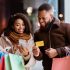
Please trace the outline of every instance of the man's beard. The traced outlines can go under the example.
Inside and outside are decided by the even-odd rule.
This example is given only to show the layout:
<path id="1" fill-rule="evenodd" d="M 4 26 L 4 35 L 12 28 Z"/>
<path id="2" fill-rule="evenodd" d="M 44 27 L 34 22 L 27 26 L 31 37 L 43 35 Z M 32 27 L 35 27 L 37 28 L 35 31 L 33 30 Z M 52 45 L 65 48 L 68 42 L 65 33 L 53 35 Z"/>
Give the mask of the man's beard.
<path id="1" fill-rule="evenodd" d="M 50 22 L 48 22 L 48 24 L 47 22 L 45 26 L 40 26 L 40 30 L 46 32 L 44 31 L 48 31 L 50 28 Z"/>

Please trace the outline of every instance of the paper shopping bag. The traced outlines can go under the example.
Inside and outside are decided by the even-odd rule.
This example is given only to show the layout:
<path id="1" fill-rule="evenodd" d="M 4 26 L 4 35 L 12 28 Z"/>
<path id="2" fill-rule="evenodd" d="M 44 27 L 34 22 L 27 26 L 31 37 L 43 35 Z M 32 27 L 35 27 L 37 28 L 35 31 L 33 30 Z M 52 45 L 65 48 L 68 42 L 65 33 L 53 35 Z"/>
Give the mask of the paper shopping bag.
<path id="1" fill-rule="evenodd" d="M 9 55 L 8 54 L 4 56 L 5 58 L 5 70 L 12 70 L 10 62 Z"/>
<path id="2" fill-rule="evenodd" d="M 70 56 L 65 56 L 67 57 L 59 58 L 53 58 L 52 66 L 52 70 L 70 70 Z"/>
<path id="3" fill-rule="evenodd" d="M 13 70 L 25 70 L 23 58 L 21 56 L 12 54 L 9 54 L 10 61 L 12 69 Z"/>
<path id="4" fill-rule="evenodd" d="M 13 54 L 9 54 L 5 56 L 5 66 L 6 70 L 25 70 L 24 62 L 22 57 L 18 55 Z"/>
<path id="5" fill-rule="evenodd" d="M 5 70 L 5 64 L 4 57 L 4 53 L 0 51 L 0 70 Z"/>
<path id="6" fill-rule="evenodd" d="M 0 70 L 5 70 L 5 66 L 4 57 L 3 55 L 2 58 L 0 60 Z"/>

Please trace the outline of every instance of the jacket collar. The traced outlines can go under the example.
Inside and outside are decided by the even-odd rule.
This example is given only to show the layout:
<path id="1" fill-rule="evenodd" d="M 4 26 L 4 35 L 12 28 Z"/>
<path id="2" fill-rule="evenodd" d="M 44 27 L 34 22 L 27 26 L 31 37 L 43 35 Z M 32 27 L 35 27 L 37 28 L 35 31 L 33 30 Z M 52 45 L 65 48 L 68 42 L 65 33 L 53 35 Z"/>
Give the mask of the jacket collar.
<path id="1" fill-rule="evenodd" d="M 51 23 L 53 23 L 53 26 L 59 27 L 60 25 L 60 20 L 55 18 L 54 17 Z"/>

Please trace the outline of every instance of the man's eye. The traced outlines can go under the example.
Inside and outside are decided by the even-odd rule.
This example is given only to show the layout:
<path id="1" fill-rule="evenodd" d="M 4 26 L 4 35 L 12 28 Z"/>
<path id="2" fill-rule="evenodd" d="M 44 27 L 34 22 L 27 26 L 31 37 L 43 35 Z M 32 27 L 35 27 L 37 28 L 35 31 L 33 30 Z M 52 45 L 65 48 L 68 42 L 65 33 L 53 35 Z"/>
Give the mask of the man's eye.
<path id="1" fill-rule="evenodd" d="M 43 18 L 44 21 L 46 18 Z"/>
<path id="2" fill-rule="evenodd" d="M 18 25 L 17 25 L 15 26 L 20 26 Z"/>

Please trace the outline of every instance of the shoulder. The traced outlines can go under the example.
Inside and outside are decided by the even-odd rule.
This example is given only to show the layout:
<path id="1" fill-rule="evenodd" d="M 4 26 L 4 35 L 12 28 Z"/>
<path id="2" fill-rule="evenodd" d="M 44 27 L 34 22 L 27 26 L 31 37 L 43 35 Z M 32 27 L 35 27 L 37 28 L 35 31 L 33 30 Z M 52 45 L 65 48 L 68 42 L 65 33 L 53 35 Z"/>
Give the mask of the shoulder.
<path id="1" fill-rule="evenodd" d="M 0 39 L 0 45 L 2 42 L 2 44 L 6 43 L 9 39 L 5 36 L 1 36 Z"/>
<path id="2" fill-rule="evenodd" d="M 32 34 L 30 34 L 31 38 L 28 40 L 30 44 L 34 42 L 34 39 Z"/>
<path id="3" fill-rule="evenodd" d="M 8 38 L 7 36 L 1 36 L 0 39 L 0 45 L 1 43 L 4 44 L 11 44 L 11 42 Z"/>
<path id="4" fill-rule="evenodd" d="M 36 35 L 40 34 L 40 30 L 38 30 L 33 34 Z"/>
<path id="5" fill-rule="evenodd" d="M 30 37 L 31 35 L 30 39 L 33 39 L 33 36 L 30 32 Z"/>
<path id="6" fill-rule="evenodd" d="M 60 25 L 61 27 L 66 29 L 70 29 L 70 23 L 61 23 Z"/>
<path id="7" fill-rule="evenodd" d="M 1 36 L 0 39 L 0 46 L 4 47 L 5 43 L 6 45 L 6 40 L 4 36 Z"/>
<path id="8" fill-rule="evenodd" d="M 68 23 L 61 23 L 60 27 L 61 29 L 62 31 L 63 29 L 63 33 L 64 31 L 66 36 L 67 34 L 69 38 L 70 34 L 70 24 Z"/>
<path id="9" fill-rule="evenodd" d="M 5 36 L 1 36 L 0 39 L 0 41 L 6 40 L 6 37 Z"/>

